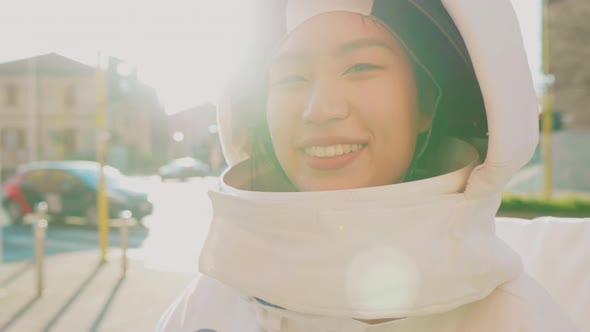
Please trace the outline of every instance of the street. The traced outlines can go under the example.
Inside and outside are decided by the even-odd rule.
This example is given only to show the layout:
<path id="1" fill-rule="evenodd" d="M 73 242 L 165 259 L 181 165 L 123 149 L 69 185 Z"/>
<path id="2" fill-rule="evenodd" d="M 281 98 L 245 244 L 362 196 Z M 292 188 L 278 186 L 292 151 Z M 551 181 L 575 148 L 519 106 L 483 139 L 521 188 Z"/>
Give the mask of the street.
<path id="1" fill-rule="evenodd" d="M 154 204 L 154 214 L 145 218 L 146 228 L 132 227 L 129 231 L 129 255 L 131 259 L 142 261 L 146 267 L 159 270 L 178 272 L 196 272 L 198 255 L 208 230 L 210 211 L 207 190 L 217 188 L 217 178 L 210 177 L 193 179 L 187 182 L 162 182 L 157 178 L 134 178 L 135 183 L 148 191 Z M 94 250 L 98 249 L 98 235 L 95 227 L 81 224 L 50 224 L 46 233 L 45 255 Z M 3 228 L 4 259 L 6 263 L 31 260 L 33 256 L 33 234 L 31 225 L 10 225 Z M 109 243 L 112 248 L 120 247 L 119 229 L 113 226 L 110 230 Z"/>

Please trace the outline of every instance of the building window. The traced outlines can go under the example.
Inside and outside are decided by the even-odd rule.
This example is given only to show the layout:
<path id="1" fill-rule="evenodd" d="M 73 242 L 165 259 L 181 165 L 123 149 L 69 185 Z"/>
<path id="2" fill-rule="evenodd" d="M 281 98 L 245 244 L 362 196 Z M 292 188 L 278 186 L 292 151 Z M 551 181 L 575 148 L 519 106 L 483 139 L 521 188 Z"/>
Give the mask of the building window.
<path id="1" fill-rule="evenodd" d="M 63 100 L 65 108 L 67 109 L 71 109 L 75 107 L 77 102 L 76 94 L 76 90 L 75 86 L 71 85 L 65 88 L 64 93 Z"/>
<path id="2" fill-rule="evenodd" d="M 50 131 L 49 135 L 52 142 L 57 146 L 63 148 L 63 152 L 68 153 L 76 153 L 78 146 L 78 130 L 70 128 L 65 128 L 67 129 L 59 130 L 54 129 Z"/>
<path id="3" fill-rule="evenodd" d="M 24 148 L 25 146 L 25 131 L 22 129 L 9 128 L 5 128 L 0 131 L 0 144 L 2 148 L 7 150 L 11 149 Z"/>
<path id="4" fill-rule="evenodd" d="M 75 129 L 65 129 L 63 133 L 63 137 L 64 151 L 66 153 L 74 153 L 77 151 L 78 143 L 78 137 L 77 130 Z"/>
<path id="5" fill-rule="evenodd" d="M 18 90 L 16 85 L 14 84 L 10 84 L 5 86 L 5 99 L 4 97 L 5 102 L 5 106 L 12 107 L 17 106 L 17 98 Z"/>

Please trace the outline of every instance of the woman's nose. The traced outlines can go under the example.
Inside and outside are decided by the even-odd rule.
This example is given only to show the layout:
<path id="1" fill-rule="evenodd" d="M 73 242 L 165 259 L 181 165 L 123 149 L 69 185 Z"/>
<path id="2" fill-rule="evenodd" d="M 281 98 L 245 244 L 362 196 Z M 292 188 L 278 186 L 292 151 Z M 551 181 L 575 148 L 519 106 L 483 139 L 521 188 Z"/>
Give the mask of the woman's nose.
<path id="1" fill-rule="evenodd" d="M 317 82 L 314 87 L 310 95 L 303 114 L 303 119 L 305 123 L 312 124 L 320 124 L 336 120 L 341 120 L 347 118 L 350 113 L 349 105 L 341 90 L 334 84 L 329 82 Z"/>

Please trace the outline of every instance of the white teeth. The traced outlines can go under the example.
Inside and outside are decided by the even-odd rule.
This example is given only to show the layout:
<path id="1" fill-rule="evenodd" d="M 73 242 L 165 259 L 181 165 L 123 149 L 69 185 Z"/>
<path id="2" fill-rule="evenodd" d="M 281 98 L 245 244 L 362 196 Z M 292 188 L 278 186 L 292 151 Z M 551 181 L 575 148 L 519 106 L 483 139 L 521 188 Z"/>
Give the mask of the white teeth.
<path id="1" fill-rule="evenodd" d="M 322 146 L 312 146 L 304 148 L 304 152 L 309 155 L 316 157 L 332 157 L 341 155 L 353 152 L 363 147 L 363 144 L 336 144 L 338 145 Z"/>
<path id="2" fill-rule="evenodd" d="M 335 146 L 330 146 L 326 147 L 326 156 L 328 157 L 332 157 L 336 155 L 336 150 Z"/>
<path id="3" fill-rule="evenodd" d="M 315 156 L 320 157 L 325 157 L 327 153 L 326 150 L 320 147 L 314 147 Z"/>

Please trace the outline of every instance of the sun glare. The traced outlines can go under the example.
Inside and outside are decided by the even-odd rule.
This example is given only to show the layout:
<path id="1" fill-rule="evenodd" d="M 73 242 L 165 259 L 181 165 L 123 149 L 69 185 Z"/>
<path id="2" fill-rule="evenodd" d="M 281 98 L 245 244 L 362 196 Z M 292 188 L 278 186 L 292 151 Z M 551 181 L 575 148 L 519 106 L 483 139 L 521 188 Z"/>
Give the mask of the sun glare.
<path id="1" fill-rule="evenodd" d="M 0 14 L 0 39 L 7 42 L 3 48 L 6 52 L 0 62 L 50 52 L 56 52 L 91 65 L 96 65 L 97 52 L 123 59 L 137 69 L 139 78 L 156 89 L 168 113 L 182 110 L 216 98 L 229 73 L 235 65 L 234 55 L 244 47 L 251 34 L 255 9 L 251 0 L 183 0 L 171 2 L 156 1 L 150 2 L 135 0 L 108 0 L 90 3 L 70 0 L 58 0 L 49 2 L 26 0 L 8 3 Z M 131 68 L 123 68 L 126 73 Z"/>

